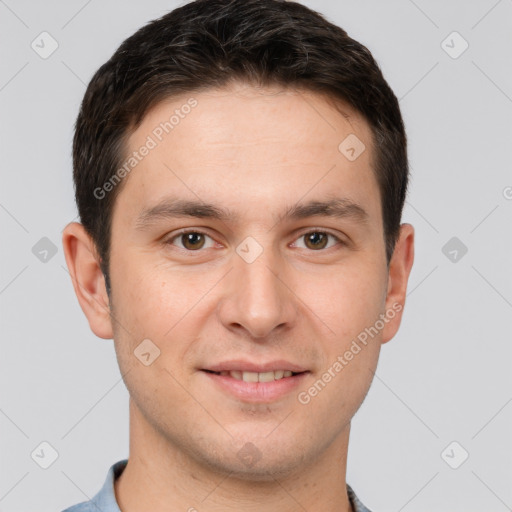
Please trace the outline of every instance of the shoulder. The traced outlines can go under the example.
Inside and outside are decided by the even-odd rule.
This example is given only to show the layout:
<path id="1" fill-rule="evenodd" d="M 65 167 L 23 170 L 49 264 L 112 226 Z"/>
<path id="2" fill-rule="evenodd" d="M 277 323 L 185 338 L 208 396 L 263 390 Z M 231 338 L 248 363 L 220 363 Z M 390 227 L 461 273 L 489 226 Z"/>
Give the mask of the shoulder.
<path id="1" fill-rule="evenodd" d="M 89 501 L 85 502 L 83 502 L 72 506 L 62 511 L 63 512 L 97 512 L 97 507 Z"/>
<path id="2" fill-rule="evenodd" d="M 353 512 L 371 512 L 359 499 L 353 489 L 347 484 L 346 486 L 349 499 Z"/>
<path id="3" fill-rule="evenodd" d="M 129 460 L 125 459 L 114 463 L 109 469 L 106 478 L 102 487 L 92 499 L 88 501 L 81 502 L 65 509 L 61 512 L 98 512 L 99 510 L 102 512 L 120 512 L 115 496 L 114 485 L 114 480 L 122 473 L 128 461 Z"/>

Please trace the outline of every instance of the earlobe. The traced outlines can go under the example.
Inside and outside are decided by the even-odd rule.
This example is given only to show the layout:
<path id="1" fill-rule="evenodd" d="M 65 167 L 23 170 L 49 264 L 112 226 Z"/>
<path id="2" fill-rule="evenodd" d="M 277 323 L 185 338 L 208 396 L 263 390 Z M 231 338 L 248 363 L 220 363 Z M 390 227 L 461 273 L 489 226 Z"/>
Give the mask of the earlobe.
<path id="1" fill-rule="evenodd" d="M 91 329 L 99 338 L 113 339 L 113 333 L 109 305 L 109 298 L 106 290 L 104 277 L 99 264 L 99 258 L 93 241 L 81 223 L 73 222 L 64 227 L 62 241 L 66 261 L 74 289 L 82 310 L 87 318 Z"/>
<path id="2" fill-rule="evenodd" d="M 386 317 L 389 319 L 383 330 L 382 337 L 382 343 L 385 343 L 393 338 L 399 328 L 404 308 L 408 281 L 414 258 L 414 229 L 412 225 L 408 224 L 402 224 L 400 228 L 400 233 L 389 266 L 388 287 L 386 301 Z"/>

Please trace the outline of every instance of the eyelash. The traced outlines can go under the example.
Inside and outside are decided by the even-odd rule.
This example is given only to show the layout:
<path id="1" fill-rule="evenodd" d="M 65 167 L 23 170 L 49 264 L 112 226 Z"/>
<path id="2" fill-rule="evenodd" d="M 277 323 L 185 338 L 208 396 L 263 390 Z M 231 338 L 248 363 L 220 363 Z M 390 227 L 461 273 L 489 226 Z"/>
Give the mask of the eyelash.
<path id="1" fill-rule="evenodd" d="M 334 238 L 337 243 L 330 247 L 325 248 L 316 250 L 310 249 L 311 252 L 324 252 L 328 250 L 337 245 L 347 245 L 344 241 L 337 236 L 330 232 L 319 228 L 314 228 L 302 233 L 298 236 L 296 240 L 300 239 L 307 235 L 314 233 L 318 233 L 330 236 L 330 237 Z M 173 241 L 177 239 L 183 235 L 190 233 L 199 234 L 206 236 L 214 240 L 208 233 L 195 229 L 187 228 L 189 229 L 184 229 L 175 234 L 164 242 L 167 245 L 173 245 Z M 181 250 L 190 253 L 198 253 L 203 252 L 202 248 L 195 250 L 190 250 L 185 248 L 177 247 Z"/>

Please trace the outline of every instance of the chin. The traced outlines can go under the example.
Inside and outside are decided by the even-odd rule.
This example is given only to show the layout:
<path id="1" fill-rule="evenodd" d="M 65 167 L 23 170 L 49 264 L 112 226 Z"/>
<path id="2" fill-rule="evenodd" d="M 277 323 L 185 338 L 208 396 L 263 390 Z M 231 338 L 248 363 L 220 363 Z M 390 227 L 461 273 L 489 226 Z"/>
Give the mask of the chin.
<path id="1" fill-rule="evenodd" d="M 297 441 L 297 437 L 291 436 L 286 440 L 278 438 L 272 440 L 266 439 L 262 436 L 253 436 L 254 442 L 241 440 L 241 437 L 235 437 L 230 443 L 207 443 L 203 450 L 196 445 L 194 451 L 194 457 L 197 463 L 208 468 L 216 473 L 223 474 L 236 479 L 255 482 L 270 482 L 293 475 L 297 471 L 303 469 L 308 456 L 303 443 Z M 247 435 L 242 437 L 247 440 Z"/>
<path id="2" fill-rule="evenodd" d="M 216 472 L 228 475 L 230 479 L 236 479 L 249 482 L 275 482 L 276 479 L 281 479 L 289 477 L 299 469 L 304 467 L 300 464 L 303 460 L 302 455 L 298 454 L 296 457 L 292 457 L 288 454 L 286 458 L 277 458 L 274 451 L 271 461 L 263 453 L 260 460 L 253 465 L 240 461 L 238 457 L 232 458 L 214 459 L 202 460 L 212 469 Z"/>

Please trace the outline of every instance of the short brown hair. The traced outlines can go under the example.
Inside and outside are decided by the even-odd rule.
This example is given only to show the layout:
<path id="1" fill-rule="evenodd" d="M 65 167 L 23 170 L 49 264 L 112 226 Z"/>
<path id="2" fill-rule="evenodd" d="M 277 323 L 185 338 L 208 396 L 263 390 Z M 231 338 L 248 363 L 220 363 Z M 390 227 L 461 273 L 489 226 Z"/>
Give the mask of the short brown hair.
<path id="1" fill-rule="evenodd" d="M 295 87 L 324 94 L 347 102 L 364 116 L 372 130 L 374 171 L 379 184 L 388 264 L 398 236 L 409 176 L 405 130 L 397 98 L 383 77 L 381 70 L 366 47 L 348 36 L 343 29 L 329 22 L 320 14 L 296 2 L 281 0 L 195 0 L 147 24 L 123 42 L 111 58 L 96 71 L 87 88 L 76 123 L 73 145 L 73 173 L 76 201 L 81 222 L 95 243 L 109 290 L 109 256 L 112 212 L 116 197 L 122 188 L 122 183 L 100 199 L 94 192 L 112 177 L 125 158 L 127 138 L 140 124 L 148 110 L 164 99 L 190 92 L 221 87 L 234 80 L 253 84 Z"/>

